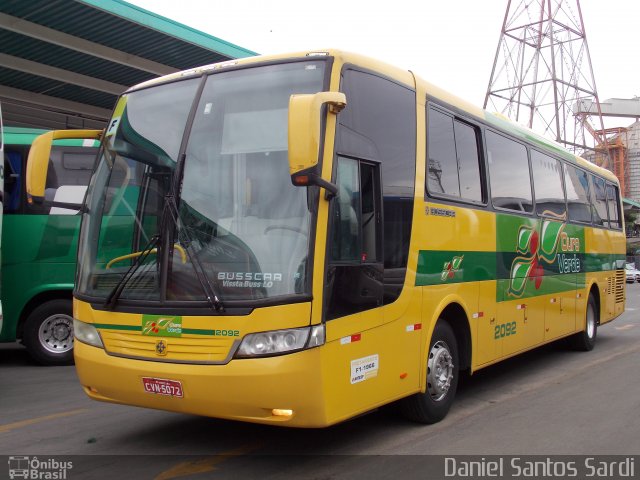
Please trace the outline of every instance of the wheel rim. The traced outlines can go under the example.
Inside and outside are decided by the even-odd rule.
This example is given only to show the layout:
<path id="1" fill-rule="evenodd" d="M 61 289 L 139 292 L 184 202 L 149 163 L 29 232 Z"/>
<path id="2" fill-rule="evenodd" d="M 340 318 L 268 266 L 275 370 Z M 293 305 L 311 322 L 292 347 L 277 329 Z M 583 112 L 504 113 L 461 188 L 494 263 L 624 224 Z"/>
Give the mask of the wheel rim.
<path id="1" fill-rule="evenodd" d="M 41 346 L 49 352 L 56 354 L 63 354 L 73 349 L 73 320 L 70 316 L 62 314 L 57 314 L 47 317 L 42 323 L 38 331 L 38 338 Z"/>
<path id="2" fill-rule="evenodd" d="M 586 318 L 586 331 L 588 338 L 592 339 L 595 335 L 596 325 L 596 319 L 595 310 L 589 302 L 587 309 Z"/>
<path id="3" fill-rule="evenodd" d="M 454 368 L 453 359 L 448 346 L 445 341 L 438 341 L 433 345 L 429 354 L 427 380 L 427 388 L 432 400 L 439 401 L 443 399 L 449 391 L 454 374 Z"/>

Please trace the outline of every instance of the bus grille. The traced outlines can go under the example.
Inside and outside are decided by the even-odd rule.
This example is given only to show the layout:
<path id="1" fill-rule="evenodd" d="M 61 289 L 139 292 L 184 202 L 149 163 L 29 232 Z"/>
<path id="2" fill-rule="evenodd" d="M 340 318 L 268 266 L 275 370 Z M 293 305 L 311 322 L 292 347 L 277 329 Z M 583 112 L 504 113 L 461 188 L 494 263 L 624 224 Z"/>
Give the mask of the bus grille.
<path id="1" fill-rule="evenodd" d="M 626 274 L 624 270 L 616 270 L 615 287 L 615 303 L 624 303 L 624 291 L 626 280 Z"/>
<path id="2" fill-rule="evenodd" d="M 101 330 L 100 332 L 107 354 L 122 357 L 176 363 L 209 364 L 226 364 L 237 347 L 233 338 L 215 338 L 198 336 L 190 337 L 166 337 L 144 336 L 137 332 L 128 332 Z M 157 353 L 157 344 L 161 339 L 164 343 L 165 350 L 162 355 Z"/>

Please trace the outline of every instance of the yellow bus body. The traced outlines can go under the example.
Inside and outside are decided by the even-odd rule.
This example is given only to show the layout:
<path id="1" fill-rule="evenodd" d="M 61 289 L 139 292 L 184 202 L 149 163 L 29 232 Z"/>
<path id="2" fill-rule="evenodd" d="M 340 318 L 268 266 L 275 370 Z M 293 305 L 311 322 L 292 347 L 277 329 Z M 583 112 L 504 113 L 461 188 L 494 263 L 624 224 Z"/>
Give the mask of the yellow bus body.
<path id="1" fill-rule="evenodd" d="M 95 400 L 251 422 L 300 427 L 321 427 L 331 425 L 416 393 L 426 391 L 427 356 L 432 333 L 443 312 L 456 312 L 462 347 L 468 348 L 468 368 L 473 372 L 511 356 L 584 330 L 587 299 L 591 291 L 598 293 L 600 325 L 609 322 L 624 311 L 624 273 L 618 267 L 584 274 L 584 284 L 577 289 L 522 298 L 496 300 L 500 288 L 496 279 L 420 285 L 417 278 L 423 251 L 496 253 L 497 247 L 497 216 L 510 214 L 446 203 L 425 196 L 426 96 L 457 107 L 473 118 L 482 119 L 486 113 L 417 78 L 413 74 L 361 56 L 331 50 L 326 52 L 333 57 L 330 89 L 338 92 L 342 67 L 348 63 L 378 73 L 415 90 L 417 132 L 415 190 L 412 229 L 406 277 L 400 297 L 393 303 L 327 322 L 325 345 L 295 353 L 265 358 L 229 359 L 233 344 L 248 333 L 321 324 L 329 203 L 321 198 L 318 208 L 312 292 L 313 302 L 255 309 L 247 316 L 182 316 L 182 330 L 203 331 L 231 328 L 239 332 L 238 337 L 214 346 L 204 333 L 184 334 L 180 339 L 165 338 L 169 354 L 161 358 L 153 351 L 158 338 L 140 336 L 141 314 L 94 310 L 88 302 L 74 299 L 74 318 L 97 326 L 107 350 L 76 341 L 74 350 L 78 376 L 86 394 Z M 585 253 L 596 252 L 622 257 L 625 252 L 625 231 L 584 226 Z M 181 381 L 185 396 L 178 398 L 147 393 L 142 388 L 143 376 Z M 334 158 L 335 115 L 327 117 L 324 145 L 323 178 L 331 178 Z M 378 363 L 374 377 L 351 384 L 353 362 L 377 355 Z M 507 316 L 516 322 L 519 334 L 495 340 L 496 319 Z M 305 53 L 236 60 L 238 65 L 303 57 Z M 575 160 L 586 169 L 616 183 L 613 174 L 581 160 Z M 179 74 L 152 81 L 148 85 L 158 84 Z M 431 214 L 442 209 L 447 215 Z"/>

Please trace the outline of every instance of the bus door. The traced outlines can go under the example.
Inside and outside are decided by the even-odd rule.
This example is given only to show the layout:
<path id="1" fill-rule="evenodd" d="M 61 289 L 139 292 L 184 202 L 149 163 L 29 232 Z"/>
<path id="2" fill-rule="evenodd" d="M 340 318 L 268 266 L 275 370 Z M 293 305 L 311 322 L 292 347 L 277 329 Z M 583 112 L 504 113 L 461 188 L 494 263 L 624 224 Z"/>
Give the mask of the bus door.
<path id="1" fill-rule="evenodd" d="M 326 371 L 331 373 L 334 394 L 328 398 L 328 409 L 339 415 L 346 415 L 349 410 L 364 408 L 381 400 L 388 391 L 390 376 L 381 374 L 391 368 L 389 352 L 393 349 L 391 336 L 387 335 L 379 327 L 383 322 L 383 279 L 380 178 L 380 165 L 338 155 L 334 178 L 339 194 L 331 201 L 329 228 L 327 266 L 324 290 L 324 315 L 327 327 Z"/>

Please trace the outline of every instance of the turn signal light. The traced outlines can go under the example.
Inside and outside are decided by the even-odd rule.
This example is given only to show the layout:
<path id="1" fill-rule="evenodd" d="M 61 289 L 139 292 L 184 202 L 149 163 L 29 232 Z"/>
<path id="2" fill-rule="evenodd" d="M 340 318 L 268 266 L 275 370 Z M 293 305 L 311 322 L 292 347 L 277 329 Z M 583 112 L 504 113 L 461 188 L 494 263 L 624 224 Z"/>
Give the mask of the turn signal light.
<path id="1" fill-rule="evenodd" d="M 304 186 L 309 185 L 309 176 L 307 175 L 299 175 L 293 177 L 293 183 L 298 186 Z"/>

